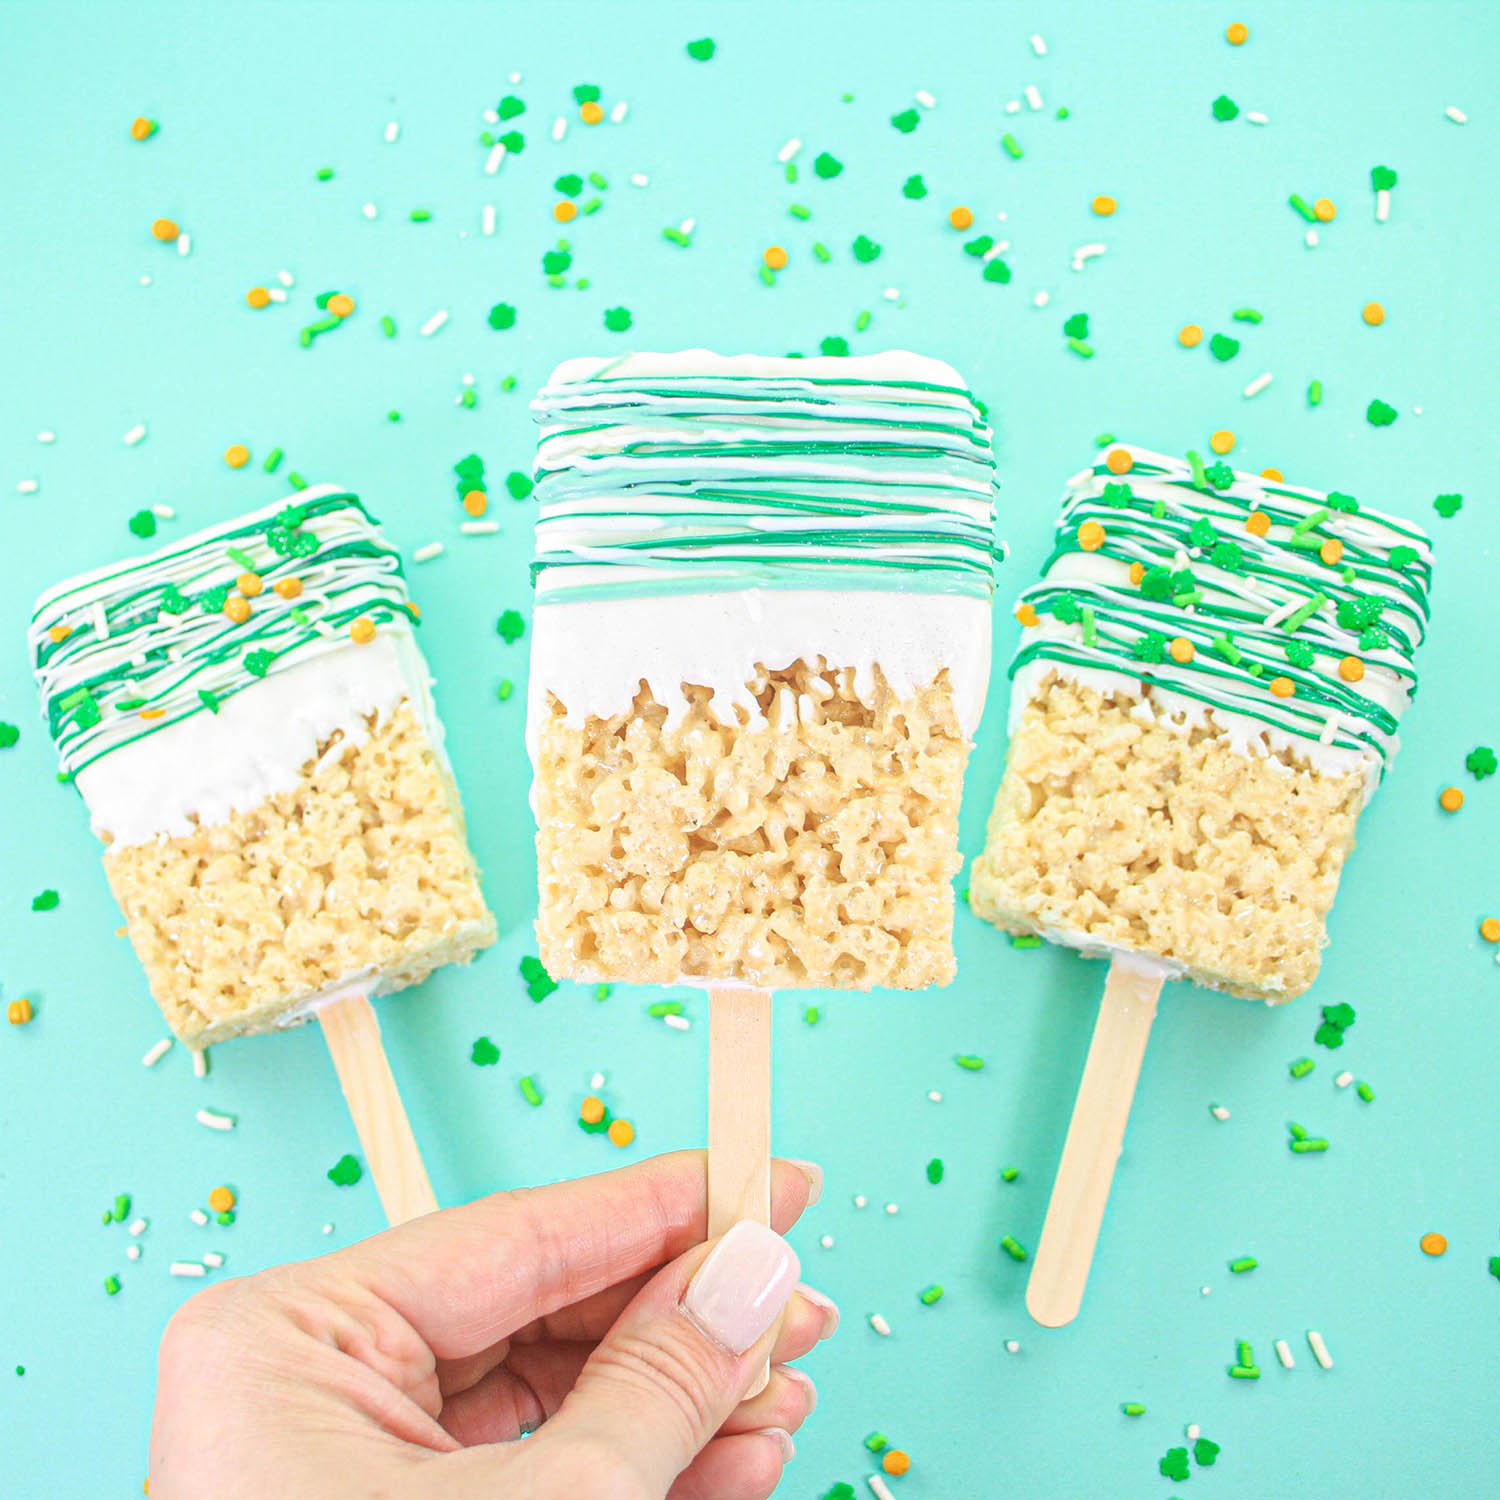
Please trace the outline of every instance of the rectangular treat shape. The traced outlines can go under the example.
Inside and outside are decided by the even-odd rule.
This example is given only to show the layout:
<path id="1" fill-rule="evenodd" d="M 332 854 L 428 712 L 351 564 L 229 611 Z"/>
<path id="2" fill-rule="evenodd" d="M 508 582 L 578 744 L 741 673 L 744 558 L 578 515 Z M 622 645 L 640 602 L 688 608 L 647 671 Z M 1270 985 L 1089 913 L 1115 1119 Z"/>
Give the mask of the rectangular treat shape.
<path id="1" fill-rule="evenodd" d="M 984 851 L 972 866 L 971 903 L 979 914 L 1011 931 L 1035 933 L 1101 957 L 1117 950 L 1144 954 L 1202 985 L 1277 1003 L 1303 993 L 1317 975 L 1331 906 L 1361 810 L 1398 745 L 1395 726 L 1417 688 L 1412 657 L 1425 632 L 1432 554 L 1420 528 L 1361 508 L 1352 496 L 1314 492 L 1214 465 L 1119 447 L 1071 481 L 1044 576 L 1019 602 L 1023 634 L 1012 669 L 1011 744 Z"/>

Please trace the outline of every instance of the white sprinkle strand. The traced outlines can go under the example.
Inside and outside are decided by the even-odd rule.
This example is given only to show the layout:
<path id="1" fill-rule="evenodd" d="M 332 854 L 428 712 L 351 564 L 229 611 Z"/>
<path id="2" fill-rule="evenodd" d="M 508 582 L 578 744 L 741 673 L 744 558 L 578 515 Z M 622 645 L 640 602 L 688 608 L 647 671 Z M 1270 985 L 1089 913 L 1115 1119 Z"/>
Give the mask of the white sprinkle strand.
<path id="1" fill-rule="evenodd" d="M 885 1205 L 885 1211 L 887 1215 L 894 1216 L 899 1213 L 899 1205 L 894 1202 L 890 1202 Z"/>
<path id="2" fill-rule="evenodd" d="M 205 1252 L 202 1258 L 205 1265 L 214 1269 L 220 1268 L 224 1263 L 224 1256 L 218 1252 L 211 1251 Z"/>
<path id="3" fill-rule="evenodd" d="M 833 1249 L 835 1241 L 833 1237 L 828 1234 L 824 1234 L 819 1241 L 821 1247 L 826 1250 Z"/>
<path id="4" fill-rule="evenodd" d="M 880 1500 L 894 1500 L 894 1495 L 879 1474 L 870 1474 L 867 1478 L 867 1482 L 872 1493 Z"/>
<path id="5" fill-rule="evenodd" d="M 176 514 L 175 509 L 168 505 L 161 503 L 157 503 L 150 507 L 154 515 L 161 519 L 175 519 Z"/>
<path id="6" fill-rule="evenodd" d="M 491 535 L 499 532 L 500 526 L 499 521 L 487 520 L 477 520 L 461 523 L 460 530 L 462 534 L 470 536 Z"/>
<path id="7" fill-rule="evenodd" d="M 648 186 L 649 182 L 649 178 L 647 174 L 638 172 L 631 175 L 630 181 L 632 185 L 638 188 L 644 188 Z"/>
<path id="8" fill-rule="evenodd" d="M 482 211 L 482 233 L 486 236 L 491 236 L 495 233 L 496 219 L 496 211 L 493 204 L 485 204 Z"/>
<path id="9" fill-rule="evenodd" d="M 194 1224 L 200 1227 L 204 1227 L 210 1222 L 208 1214 L 200 1209 L 196 1208 L 190 1212 L 190 1218 Z"/>
<path id="10" fill-rule="evenodd" d="M 1376 210 L 1375 217 L 1377 222 L 1384 223 L 1388 221 L 1390 206 L 1390 193 L 1388 189 L 1378 189 L 1376 196 Z"/>
<path id="11" fill-rule="evenodd" d="M 914 97 L 917 103 L 924 108 L 929 109 L 934 108 L 937 102 L 934 95 L 924 89 L 916 91 Z"/>
<path id="12" fill-rule="evenodd" d="M 393 120 L 386 125 L 384 132 L 384 139 L 386 143 L 394 143 L 398 140 L 400 128 L 399 123 Z"/>
<path id="13" fill-rule="evenodd" d="M 16 487 L 19 494 L 28 495 L 36 493 L 39 489 L 39 481 L 32 479 L 27 479 L 18 482 Z"/>
<path id="14" fill-rule="evenodd" d="M 178 235 L 176 246 L 179 256 L 185 257 L 189 255 L 191 251 L 191 240 L 188 233 L 184 232 Z"/>
<path id="15" fill-rule="evenodd" d="M 125 433 L 123 441 L 127 447 L 133 447 L 140 443 L 147 435 L 147 430 L 145 424 L 138 424 Z"/>
<path id="16" fill-rule="evenodd" d="M 1039 89 L 1034 85 L 1028 84 L 1023 91 L 1027 104 L 1034 111 L 1043 109 L 1043 101 Z"/>
<path id="17" fill-rule="evenodd" d="M 509 82 L 513 85 L 519 85 L 522 81 L 522 74 L 518 71 L 513 71 L 509 76 Z"/>
<path id="18" fill-rule="evenodd" d="M 1249 399 L 1258 395 L 1272 383 L 1273 377 L 1270 372 L 1264 372 L 1251 381 L 1244 389 L 1243 394 L 1244 398 Z"/>
<path id="19" fill-rule="evenodd" d="M 331 1222 L 323 1224 L 321 1232 L 325 1235 L 331 1235 L 334 1231 L 334 1226 Z"/>
<path id="20" fill-rule="evenodd" d="M 1030 43 L 1035 55 L 1040 57 L 1047 55 L 1047 46 L 1045 41 L 1041 35 L 1037 34 L 1033 34 L 1030 38 Z"/>
<path id="21" fill-rule="evenodd" d="M 943 1096 L 941 1092 L 937 1090 L 932 1090 L 928 1092 L 927 1097 L 930 1102 L 937 1103 L 942 1102 Z"/>
<path id="22" fill-rule="evenodd" d="M 1018 1340 L 1010 1339 L 1005 1342 L 1005 1347 L 1008 1353 L 1015 1355 L 1020 1352 L 1021 1346 Z"/>
<path id="23" fill-rule="evenodd" d="M 592 1076 L 590 1083 L 590 1090 L 596 1092 L 604 1086 L 606 1081 L 605 1075 L 601 1072 L 595 1072 Z"/>
<path id="24" fill-rule="evenodd" d="M 49 429 L 45 429 L 37 432 L 37 441 L 42 444 L 51 444 L 55 442 L 57 435 L 55 431 Z"/>
<path id="25" fill-rule="evenodd" d="M 102 600 L 94 600 L 91 609 L 91 618 L 95 636 L 100 641 L 108 640 L 110 636 L 108 621 Z"/>
<path id="26" fill-rule="evenodd" d="M 1307 248 L 1316 248 L 1320 243 L 1318 234 L 1315 229 L 1310 228 L 1305 232 L 1304 241 Z"/>
<path id="27" fill-rule="evenodd" d="M 1200 1296 L 1206 1296 L 1210 1295 L 1211 1289 L 1208 1285 L 1200 1286 Z"/>
<path id="28" fill-rule="evenodd" d="M 1295 597 L 1274 608 L 1266 616 L 1263 622 L 1265 628 L 1275 628 L 1292 615 L 1305 602 L 1299 597 Z"/>
<path id="29" fill-rule="evenodd" d="M 1468 123 L 1469 118 L 1467 114 L 1456 106 L 1446 106 L 1444 113 L 1449 120 L 1456 124 L 1463 125 Z"/>
<path id="30" fill-rule="evenodd" d="M 279 287 L 267 289 L 270 300 L 279 304 L 285 304 L 287 300 L 287 295 L 285 289 Z"/>
<path id="31" fill-rule="evenodd" d="M 696 225 L 696 220 L 692 216 L 683 220 L 679 226 L 679 229 L 682 234 L 690 236 L 694 232 Z"/>
<path id="32" fill-rule="evenodd" d="M 1345 1071 L 1336 1076 L 1334 1081 L 1337 1087 L 1341 1089 L 1346 1089 L 1353 1081 L 1354 1075 L 1350 1071 Z"/>
<path id="33" fill-rule="evenodd" d="M 1081 271 L 1087 262 L 1106 253 L 1107 247 L 1103 242 L 1091 242 L 1077 248 L 1073 253 L 1071 263 L 1073 271 Z"/>
<path id="34" fill-rule="evenodd" d="M 777 157 L 778 162 L 785 164 L 794 158 L 802 148 L 803 144 L 802 139 L 794 137 L 788 140 L 778 152 Z"/>
<path id="35" fill-rule="evenodd" d="M 1021 107 L 1019 100 L 1008 100 L 1004 107 L 1007 114 L 1012 114 L 1018 113 Z"/>
<path id="36" fill-rule="evenodd" d="M 892 302 L 897 302 L 900 298 L 901 293 L 898 288 L 892 286 L 884 289 L 883 294 L 885 300 Z"/>
<path id="37" fill-rule="evenodd" d="M 689 1018 L 679 1015 L 668 1015 L 663 1017 L 664 1022 L 670 1028 L 681 1031 L 689 1030 L 691 1024 Z"/>
<path id="38" fill-rule="evenodd" d="M 372 202 L 366 202 L 362 208 L 362 213 L 367 220 L 375 220 L 378 214 L 377 206 Z"/>
<path id="39" fill-rule="evenodd" d="M 432 560 L 443 554 L 444 544 L 440 542 L 432 542 L 416 549 L 411 556 L 414 563 L 424 563 Z"/>
<path id="40" fill-rule="evenodd" d="M 175 1277 L 196 1277 L 200 1278 L 206 1276 L 206 1268 L 201 1262 L 185 1261 L 175 1261 L 170 1264 L 169 1269 L 170 1274 Z"/>
<path id="41" fill-rule="evenodd" d="M 449 314 L 446 309 L 441 309 L 429 318 L 419 329 L 420 336 L 429 337 L 436 333 L 448 320 Z"/>
<path id="42" fill-rule="evenodd" d="M 1295 1361 L 1288 1343 L 1285 1339 L 1276 1339 L 1274 1348 L 1281 1365 L 1287 1369 L 1295 1369 Z"/>
<path id="43" fill-rule="evenodd" d="M 1258 126 L 1266 126 L 1269 122 L 1268 118 L 1263 112 L 1257 111 L 1251 111 L 1246 114 L 1245 118 L 1248 123 Z"/>
<path id="44" fill-rule="evenodd" d="M 613 107 L 610 113 L 612 123 L 619 124 L 623 123 L 627 115 L 629 106 L 627 101 L 619 100 Z"/>
<path id="45" fill-rule="evenodd" d="M 853 1198 L 853 1204 L 856 1208 L 861 1209 L 866 1208 L 868 1201 L 864 1194 L 856 1194 Z"/>
<path id="46" fill-rule="evenodd" d="M 1215 1119 L 1222 1122 L 1229 1120 L 1230 1116 L 1229 1108 L 1216 1104 L 1211 1107 L 1211 1113 Z"/>
<path id="47" fill-rule="evenodd" d="M 498 172 L 499 168 L 505 157 L 507 149 L 502 143 L 496 142 L 492 147 L 486 160 L 484 170 L 486 174 L 493 175 Z"/>
<path id="48" fill-rule="evenodd" d="M 1034 294 L 1033 303 L 1037 308 L 1044 308 L 1051 302 L 1050 293 L 1045 290 L 1040 290 Z"/>
<path id="49" fill-rule="evenodd" d="M 207 1046 L 202 1048 L 192 1049 L 193 1067 L 195 1078 L 204 1078 L 208 1076 L 210 1065 Z"/>
<path id="50" fill-rule="evenodd" d="M 126 1253 L 129 1260 L 135 1261 L 140 1258 L 142 1252 L 140 1244 L 132 1244 L 127 1247 Z"/>
<path id="51" fill-rule="evenodd" d="M 1201 1435 L 1201 1428 L 1199 1424 L 1194 1423 L 1187 1426 L 1185 1430 L 1185 1435 L 1189 1441 L 1196 1442 Z"/>
<path id="52" fill-rule="evenodd" d="M 220 1131 L 232 1131 L 235 1127 L 237 1122 L 233 1116 L 221 1114 L 205 1109 L 201 1109 L 196 1112 L 195 1118 L 199 1123 L 208 1128 Z"/>
<path id="53" fill-rule="evenodd" d="M 293 276 L 290 272 L 283 269 L 277 272 L 277 279 L 283 287 L 290 289 L 295 285 Z"/>
<path id="54" fill-rule="evenodd" d="M 493 125 L 500 123 L 500 118 L 498 112 L 492 108 L 487 108 L 482 111 L 482 119 L 486 124 Z"/>
<path id="55" fill-rule="evenodd" d="M 1310 1330 L 1307 1334 L 1307 1339 L 1312 1351 L 1320 1366 L 1325 1370 L 1332 1370 L 1334 1362 L 1321 1333 L 1315 1330 Z"/>
<path id="56" fill-rule="evenodd" d="M 132 1237 L 138 1237 L 145 1231 L 148 1226 L 148 1221 L 144 1218 L 138 1217 L 129 1224 L 127 1231 Z"/>
<path id="57" fill-rule="evenodd" d="M 869 1321 L 872 1328 L 877 1334 L 883 1337 L 889 1337 L 891 1333 L 890 1325 L 880 1313 L 870 1315 Z"/>
<path id="58" fill-rule="evenodd" d="M 568 123 L 567 118 L 559 115 L 554 122 L 551 133 L 551 137 L 554 142 L 561 142 L 567 133 Z"/>

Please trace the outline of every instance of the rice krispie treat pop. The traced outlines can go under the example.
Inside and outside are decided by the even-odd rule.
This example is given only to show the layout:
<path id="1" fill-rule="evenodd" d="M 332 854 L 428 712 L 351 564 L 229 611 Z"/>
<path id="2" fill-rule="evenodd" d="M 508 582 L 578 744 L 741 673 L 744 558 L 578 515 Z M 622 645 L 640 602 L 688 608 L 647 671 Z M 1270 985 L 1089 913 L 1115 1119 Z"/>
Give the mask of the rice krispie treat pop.
<path id="1" fill-rule="evenodd" d="M 536 595 L 528 721 L 538 828 L 540 957 L 551 972 L 579 979 L 706 985 L 715 995 L 711 1010 L 710 1207 L 715 1234 L 735 1218 L 766 1213 L 770 989 L 920 987 L 952 979 L 953 877 L 963 770 L 987 686 L 994 545 L 991 437 L 976 403 L 948 365 L 904 352 L 853 358 L 780 359 L 693 351 L 565 361 L 538 395 Z"/>
<path id="2" fill-rule="evenodd" d="M 973 865 L 969 899 L 977 913 L 1015 933 L 1032 933 L 1112 961 L 1106 992 L 1027 1296 L 1033 1316 L 1054 1327 L 1076 1315 L 1161 983 L 1174 977 L 1277 1004 L 1303 993 L 1318 973 L 1328 914 L 1359 817 L 1397 746 L 1396 724 L 1417 689 L 1413 657 L 1427 627 L 1431 545 L 1416 525 L 1367 510 L 1348 494 L 1324 494 L 1230 469 L 1119 445 L 1070 481 L 1042 580 L 1023 593 L 1017 610 L 1024 632 L 1013 665 L 1010 750 L 983 852 Z"/>
<path id="3" fill-rule="evenodd" d="M 42 595 L 34 610 L 29 639 L 44 711 L 64 769 L 82 794 L 105 849 L 104 868 L 152 990 L 173 1033 L 193 1047 L 320 1017 L 384 1200 L 407 1194 L 407 1208 L 435 1207 L 382 1053 L 369 997 L 415 983 L 444 963 L 465 962 L 495 939 L 495 923 L 483 900 L 414 627 L 417 620 L 397 555 L 355 496 L 322 487 L 183 539 L 155 553 L 67 580 Z"/>

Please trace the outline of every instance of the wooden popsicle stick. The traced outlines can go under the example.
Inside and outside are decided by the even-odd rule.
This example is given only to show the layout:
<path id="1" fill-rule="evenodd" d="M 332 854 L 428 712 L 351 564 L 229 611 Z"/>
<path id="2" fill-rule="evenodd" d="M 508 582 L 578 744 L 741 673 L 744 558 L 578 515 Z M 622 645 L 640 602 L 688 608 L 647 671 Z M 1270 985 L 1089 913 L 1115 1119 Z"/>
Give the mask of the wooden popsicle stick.
<path id="1" fill-rule="evenodd" d="M 710 989 L 708 1168 L 708 1237 L 720 1236 L 742 1218 L 770 1224 L 771 1160 L 771 993 L 764 990 L 729 987 Z"/>
<path id="2" fill-rule="evenodd" d="M 1026 1293 L 1026 1310 L 1044 1327 L 1061 1327 L 1072 1321 L 1079 1312 L 1165 973 L 1158 964 L 1124 955 L 1113 958 Z"/>
<path id="3" fill-rule="evenodd" d="M 436 1210 L 437 1202 L 382 1045 L 379 1022 L 366 994 L 357 991 L 321 1006 L 316 1012 L 377 1191 L 389 1222 L 393 1226 Z"/>

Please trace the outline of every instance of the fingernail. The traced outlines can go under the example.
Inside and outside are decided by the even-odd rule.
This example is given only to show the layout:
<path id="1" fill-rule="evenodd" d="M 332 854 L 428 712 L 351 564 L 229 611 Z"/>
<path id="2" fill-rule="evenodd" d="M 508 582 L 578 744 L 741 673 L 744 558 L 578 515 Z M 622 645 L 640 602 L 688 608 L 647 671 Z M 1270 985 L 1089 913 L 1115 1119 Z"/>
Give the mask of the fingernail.
<path id="1" fill-rule="evenodd" d="M 816 1163 L 806 1159 L 784 1158 L 788 1163 L 802 1171 L 807 1178 L 809 1183 L 808 1206 L 816 1204 L 822 1196 L 824 1181 L 823 1169 Z"/>
<path id="2" fill-rule="evenodd" d="M 795 1457 L 796 1450 L 794 1442 L 790 1433 L 784 1429 L 775 1426 L 757 1430 L 757 1434 L 768 1437 L 774 1440 L 780 1448 L 783 1464 L 788 1463 Z"/>
<path id="3" fill-rule="evenodd" d="M 799 1282 L 795 1289 L 803 1298 L 823 1312 L 824 1316 L 824 1327 L 819 1339 L 825 1340 L 832 1337 L 839 1326 L 840 1314 L 837 1304 L 825 1294 L 803 1283 Z"/>
<path id="4" fill-rule="evenodd" d="M 681 1305 L 707 1335 L 736 1355 L 744 1353 L 770 1328 L 783 1309 L 797 1283 L 801 1264 L 788 1243 L 768 1227 L 750 1220 L 740 1220 L 723 1237 L 689 1283 Z"/>
<path id="5" fill-rule="evenodd" d="M 799 1368 L 791 1365 L 777 1366 L 779 1372 L 794 1383 L 802 1386 L 805 1390 L 808 1402 L 807 1412 L 808 1416 L 816 1409 L 818 1398 L 817 1388 L 812 1378 Z"/>

